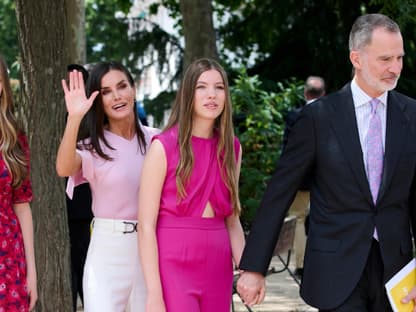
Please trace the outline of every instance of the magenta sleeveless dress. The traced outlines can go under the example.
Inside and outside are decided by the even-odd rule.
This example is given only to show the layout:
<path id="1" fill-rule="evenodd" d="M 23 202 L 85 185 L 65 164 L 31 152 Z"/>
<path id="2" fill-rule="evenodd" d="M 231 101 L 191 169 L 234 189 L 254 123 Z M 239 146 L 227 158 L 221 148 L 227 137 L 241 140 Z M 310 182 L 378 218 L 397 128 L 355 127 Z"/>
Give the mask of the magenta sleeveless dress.
<path id="1" fill-rule="evenodd" d="M 157 228 L 157 236 L 159 252 L 159 266 L 165 304 L 168 312 L 194 312 L 205 311 L 230 312 L 233 276 L 233 269 L 230 239 L 225 224 L 225 218 L 231 215 L 232 211 L 230 193 L 221 177 L 220 167 L 217 160 L 217 152 L 218 136 L 209 139 L 192 137 L 192 147 L 194 155 L 194 167 L 188 184 L 186 188 L 186 198 L 178 201 L 175 173 L 179 158 L 178 137 L 178 130 L 176 126 L 154 137 L 161 142 L 165 150 L 167 161 L 167 172 L 161 195 L 160 206 Z M 202 214 L 209 201 L 215 213 L 215 218 L 203 218 Z M 237 154 L 240 147 L 239 142 L 235 138 L 235 149 Z"/>

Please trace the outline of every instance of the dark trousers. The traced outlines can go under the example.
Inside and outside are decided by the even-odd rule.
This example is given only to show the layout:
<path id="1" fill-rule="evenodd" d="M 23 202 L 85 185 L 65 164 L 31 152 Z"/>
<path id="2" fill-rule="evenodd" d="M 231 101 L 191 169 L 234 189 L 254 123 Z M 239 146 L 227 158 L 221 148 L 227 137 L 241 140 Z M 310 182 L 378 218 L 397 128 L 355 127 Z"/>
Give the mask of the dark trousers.
<path id="1" fill-rule="evenodd" d="M 73 303 L 73 310 L 76 311 L 77 301 L 78 293 L 83 303 L 83 290 L 82 285 L 84 266 L 87 254 L 90 238 L 90 220 L 69 220 L 70 251 L 71 255 L 71 283 Z"/>
<path id="2" fill-rule="evenodd" d="M 350 296 L 337 308 L 329 310 L 320 310 L 320 312 L 392 312 L 385 290 L 383 280 L 383 265 L 381 257 L 379 245 L 377 241 L 374 239 L 364 271 L 357 285 Z"/>

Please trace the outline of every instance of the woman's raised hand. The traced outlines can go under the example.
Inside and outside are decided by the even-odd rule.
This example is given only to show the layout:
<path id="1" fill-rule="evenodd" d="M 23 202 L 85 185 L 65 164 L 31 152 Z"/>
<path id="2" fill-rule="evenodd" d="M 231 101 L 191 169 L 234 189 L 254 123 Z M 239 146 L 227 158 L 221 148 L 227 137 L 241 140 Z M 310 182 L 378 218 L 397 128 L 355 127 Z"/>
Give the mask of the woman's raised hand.
<path id="1" fill-rule="evenodd" d="M 62 79 L 62 85 L 65 95 L 65 99 L 67 111 L 69 116 L 79 116 L 83 117 L 91 107 L 94 100 L 99 93 L 98 91 L 94 91 L 88 99 L 87 99 L 85 91 L 84 82 L 82 72 L 74 70 L 69 73 L 69 87 L 66 81 Z"/>

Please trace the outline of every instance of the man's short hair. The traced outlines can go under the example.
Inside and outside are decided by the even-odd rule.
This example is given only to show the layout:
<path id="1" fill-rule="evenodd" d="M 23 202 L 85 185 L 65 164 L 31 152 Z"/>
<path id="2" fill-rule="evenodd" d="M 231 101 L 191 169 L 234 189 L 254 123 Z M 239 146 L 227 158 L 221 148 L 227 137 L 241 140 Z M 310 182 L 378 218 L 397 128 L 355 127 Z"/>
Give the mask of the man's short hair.
<path id="1" fill-rule="evenodd" d="M 400 33 L 400 29 L 397 23 L 388 17 L 382 14 L 367 14 L 361 16 L 356 19 L 352 27 L 349 37 L 349 50 L 359 50 L 363 48 L 371 43 L 372 35 L 373 31 L 378 28 L 382 28 L 390 32 L 395 33 Z"/>
<path id="2" fill-rule="evenodd" d="M 323 78 L 318 76 L 309 76 L 306 80 L 305 84 L 304 89 L 305 94 L 312 98 L 317 98 L 325 94 L 325 82 Z"/>

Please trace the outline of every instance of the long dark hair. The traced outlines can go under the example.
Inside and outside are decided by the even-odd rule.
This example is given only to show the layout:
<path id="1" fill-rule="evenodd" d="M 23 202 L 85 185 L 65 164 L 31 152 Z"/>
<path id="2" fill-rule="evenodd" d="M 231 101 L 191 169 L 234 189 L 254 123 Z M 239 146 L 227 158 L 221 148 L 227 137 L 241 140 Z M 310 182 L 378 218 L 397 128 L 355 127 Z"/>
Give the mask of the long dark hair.
<path id="1" fill-rule="evenodd" d="M 93 104 L 84 119 L 78 136 L 78 140 L 84 141 L 80 144 L 78 144 L 78 148 L 96 151 L 95 152 L 101 157 L 107 160 L 111 160 L 111 157 L 104 153 L 99 143 L 100 139 L 108 148 L 113 149 L 107 141 L 104 135 L 104 129 L 109 121 L 104 111 L 101 93 L 95 99 Z M 116 70 L 125 74 L 131 87 L 134 87 L 134 80 L 127 68 L 120 63 L 113 61 L 97 63 L 90 71 L 86 86 L 86 93 L 89 98 L 94 91 L 101 91 L 101 83 L 103 76 L 112 70 Z M 141 153 L 145 155 L 146 149 L 146 144 L 145 137 L 138 120 L 136 105 L 134 103 L 134 112 L 135 116 L 134 120 L 137 137 Z M 90 143 L 85 143 L 85 138 L 90 138 Z"/>

